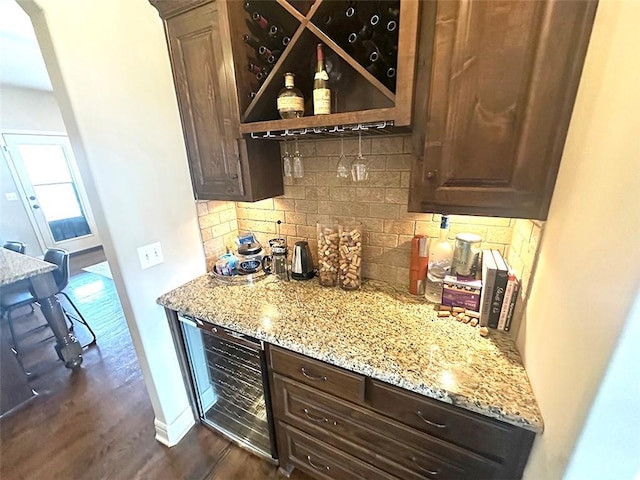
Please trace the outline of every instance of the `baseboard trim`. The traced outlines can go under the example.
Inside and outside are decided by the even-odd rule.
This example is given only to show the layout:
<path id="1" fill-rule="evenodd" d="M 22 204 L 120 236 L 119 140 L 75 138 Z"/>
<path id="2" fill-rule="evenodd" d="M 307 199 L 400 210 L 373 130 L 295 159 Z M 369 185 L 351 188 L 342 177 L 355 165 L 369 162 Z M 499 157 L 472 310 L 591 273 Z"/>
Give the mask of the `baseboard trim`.
<path id="1" fill-rule="evenodd" d="M 186 408 L 171 424 L 167 425 L 156 418 L 154 424 L 156 432 L 155 439 L 167 447 L 172 447 L 179 443 L 182 438 L 186 435 L 196 422 L 191 408 Z"/>

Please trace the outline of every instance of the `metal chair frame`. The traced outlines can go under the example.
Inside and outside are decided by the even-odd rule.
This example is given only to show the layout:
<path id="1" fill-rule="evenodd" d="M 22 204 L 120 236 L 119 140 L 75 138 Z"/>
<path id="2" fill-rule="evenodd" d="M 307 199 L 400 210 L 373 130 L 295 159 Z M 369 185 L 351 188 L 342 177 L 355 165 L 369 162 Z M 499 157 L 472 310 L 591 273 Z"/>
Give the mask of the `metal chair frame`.
<path id="1" fill-rule="evenodd" d="M 73 313 L 69 312 L 62 302 L 60 302 L 63 311 L 70 324 L 70 331 L 74 331 L 74 320 L 84 325 L 90 333 L 92 338 L 90 342 L 82 346 L 83 350 L 97 343 L 97 339 L 95 333 L 68 294 L 62 290 L 67 286 L 69 279 L 69 253 L 61 249 L 49 249 L 45 255 L 45 260 L 57 265 L 58 269 L 53 272 L 58 291 L 55 296 L 62 295 L 73 309 Z M 5 306 L 2 315 L 6 314 L 11 336 L 12 344 L 11 348 L 16 357 L 21 368 L 27 377 L 34 375 L 25 368 L 22 357 L 23 350 L 18 345 L 18 336 L 15 331 L 12 315 L 13 311 L 24 306 L 30 305 L 33 313 L 33 304 L 40 306 L 37 300 L 32 294 L 31 298 L 22 301 L 12 305 Z M 42 328 L 50 326 L 45 323 L 26 332 L 19 336 L 26 336 Z M 37 342 L 41 343 L 51 338 L 51 336 Z"/>

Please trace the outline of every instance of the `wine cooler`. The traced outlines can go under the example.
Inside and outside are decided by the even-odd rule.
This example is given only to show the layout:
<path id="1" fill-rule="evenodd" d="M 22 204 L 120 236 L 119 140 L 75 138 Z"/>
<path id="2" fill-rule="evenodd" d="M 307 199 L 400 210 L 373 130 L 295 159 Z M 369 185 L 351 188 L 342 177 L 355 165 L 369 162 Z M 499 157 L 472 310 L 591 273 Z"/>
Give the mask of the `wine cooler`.
<path id="1" fill-rule="evenodd" d="M 181 315 L 178 319 L 179 333 L 189 372 L 193 401 L 201 422 L 246 449 L 275 463 L 277 458 L 273 431 L 273 422 L 269 401 L 265 354 L 262 342 L 245 335 L 220 327 L 215 326 L 195 318 Z"/>

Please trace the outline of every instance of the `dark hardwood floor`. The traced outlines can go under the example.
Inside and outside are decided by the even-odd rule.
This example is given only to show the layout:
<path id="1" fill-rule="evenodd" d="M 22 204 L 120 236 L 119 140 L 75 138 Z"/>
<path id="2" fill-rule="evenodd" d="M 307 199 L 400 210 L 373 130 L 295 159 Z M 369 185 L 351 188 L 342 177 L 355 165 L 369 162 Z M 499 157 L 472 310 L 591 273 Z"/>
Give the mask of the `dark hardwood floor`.
<path id="1" fill-rule="evenodd" d="M 80 479 L 117 479 L 272 480 L 284 478 L 275 467 L 235 446 L 201 425 L 194 427 L 178 445 L 170 449 L 155 441 L 154 416 L 142 376 L 112 280 L 81 270 L 82 259 L 72 259 L 72 278 L 67 291 L 97 334 L 98 344 L 85 351 L 83 367 L 76 372 L 66 369 L 54 353 L 52 339 L 38 343 L 25 354 L 25 363 L 37 376 L 27 384 L 37 391 L 39 395 L 0 417 L 0 476 L 1 480 Z M 30 314 L 26 308 L 17 323 L 21 332 L 43 320 L 40 313 Z M 3 363 L 15 361 L 12 355 L 7 355 L 6 326 L 4 321 L 0 333 Z M 74 329 L 81 342 L 89 338 L 81 324 Z M 45 335 L 48 329 L 42 329 L 43 333 L 31 335 L 23 341 L 30 343 Z M 293 472 L 291 480 L 310 480 L 299 472 Z"/>

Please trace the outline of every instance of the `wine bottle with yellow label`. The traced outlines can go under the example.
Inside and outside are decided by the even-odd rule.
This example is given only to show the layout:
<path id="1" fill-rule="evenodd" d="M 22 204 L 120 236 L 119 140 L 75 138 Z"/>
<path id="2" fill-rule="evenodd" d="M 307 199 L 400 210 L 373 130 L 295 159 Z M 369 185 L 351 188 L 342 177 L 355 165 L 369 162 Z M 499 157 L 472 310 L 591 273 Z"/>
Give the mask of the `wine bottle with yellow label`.
<path id="1" fill-rule="evenodd" d="M 313 101 L 314 115 L 331 114 L 331 94 L 328 83 L 329 79 L 324 63 L 324 57 L 322 48 L 322 44 L 317 44 L 317 65 L 314 78 L 313 97 Z"/>

